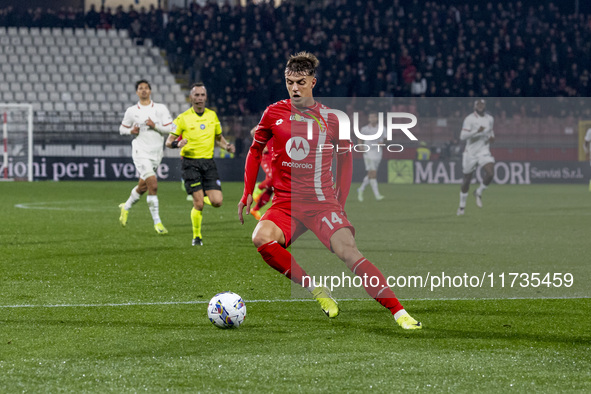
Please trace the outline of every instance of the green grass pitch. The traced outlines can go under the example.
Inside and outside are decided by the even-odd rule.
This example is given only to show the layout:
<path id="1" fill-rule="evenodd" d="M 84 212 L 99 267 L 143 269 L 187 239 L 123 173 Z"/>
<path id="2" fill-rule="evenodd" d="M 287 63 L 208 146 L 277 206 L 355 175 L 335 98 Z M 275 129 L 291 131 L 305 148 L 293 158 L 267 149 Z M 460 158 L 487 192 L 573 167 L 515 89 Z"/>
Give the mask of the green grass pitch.
<path id="1" fill-rule="evenodd" d="M 300 295 L 288 281 L 264 263 L 249 239 L 256 222 L 249 215 L 243 227 L 237 222 L 236 207 L 242 184 L 224 184 L 225 204 L 221 209 L 205 208 L 203 226 L 205 246 L 191 248 L 190 207 L 178 183 L 159 183 L 160 212 L 169 235 L 159 237 L 153 229 L 145 198 L 132 208 L 126 229 L 119 226 L 117 205 L 126 199 L 133 184 L 125 182 L 4 183 L 0 184 L 0 392 L 236 392 L 401 391 L 498 392 L 504 390 L 523 392 L 591 391 L 590 243 L 591 195 L 585 185 L 491 186 L 484 194 L 484 208 L 478 209 L 471 194 L 465 216 L 456 218 L 459 185 L 380 185 L 386 200 L 375 204 L 368 188 L 365 205 L 357 202 L 354 188 L 346 209 L 356 229 L 359 249 L 388 275 L 463 274 L 473 275 L 510 273 L 572 273 L 574 280 L 571 288 L 525 287 L 520 286 L 434 289 L 405 287 L 394 289 L 408 311 L 424 323 L 422 332 L 402 331 L 380 305 L 344 288 L 335 290 L 343 311 L 337 319 L 328 320 L 314 301 L 292 298 Z M 215 293 L 227 290 L 239 293 L 246 301 L 248 312 L 244 325 L 236 330 L 218 330 L 206 318 L 206 303 Z M 291 248 L 303 267 L 315 274 L 338 274 L 347 269 L 308 233 Z"/>

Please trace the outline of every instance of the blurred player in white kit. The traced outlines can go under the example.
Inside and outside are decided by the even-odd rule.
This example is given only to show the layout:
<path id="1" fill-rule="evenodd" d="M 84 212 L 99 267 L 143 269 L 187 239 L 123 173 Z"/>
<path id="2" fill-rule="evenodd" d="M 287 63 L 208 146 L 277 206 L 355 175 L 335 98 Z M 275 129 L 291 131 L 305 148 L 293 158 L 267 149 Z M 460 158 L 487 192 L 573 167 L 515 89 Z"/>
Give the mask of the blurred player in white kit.
<path id="1" fill-rule="evenodd" d="M 363 203 L 364 199 L 364 190 L 368 184 L 371 186 L 374 196 L 377 201 L 383 200 L 384 196 L 380 194 L 377 179 L 377 173 L 382 157 L 383 147 L 375 146 L 373 145 L 382 144 L 386 139 L 386 133 L 385 128 L 382 124 L 382 134 L 378 139 L 366 144 L 370 146 L 370 150 L 364 153 L 364 162 L 367 173 L 361 185 L 357 190 L 358 194 L 358 200 Z M 378 134 L 378 112 L 370 112 L 368 116 L 369 123 L 360 130 L 360 133 L 364 135 L 371 136 Z"/>
<path id="2" fill-rule="evenodd" d="M 485 112 L 486 104 L 484 99 L 475 100 L 474 107 L 474 112 L 467 116 L 464 121 L 459 140 L 466 141 L 466 145 L 464 150 L 462 163 L 463 171 L 463 182 L 461 186 L 460 199 L 457 215 L 459 216 L 464 214 L 469 189 L 472 178 L 476 170 L 480 167 L 484 170 L 484 174 L 482 178 L 482 182 L 474 194 L 477 206 L 482 208 L 482 194 L 494 178 L 494 166 L 495 160 L 490 151 L 490 143 L 494 142 L 494 118 L 489 114 Z"/>

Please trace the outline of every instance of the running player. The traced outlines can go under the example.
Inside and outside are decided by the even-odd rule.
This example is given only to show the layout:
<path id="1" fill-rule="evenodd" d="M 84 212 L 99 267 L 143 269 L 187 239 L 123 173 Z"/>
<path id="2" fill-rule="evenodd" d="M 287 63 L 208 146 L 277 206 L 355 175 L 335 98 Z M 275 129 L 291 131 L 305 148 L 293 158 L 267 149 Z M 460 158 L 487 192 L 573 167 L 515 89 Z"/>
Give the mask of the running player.
<path id="1" fill-rule="evenodd" d="M 459 206 L 457 212 L 458 216 L 464 215 L 465 208 L 471 181 L 476 170 L 480 167 L 484 169 L 484 174 L 481 185 L 474 192 L 477 207 L 482 207 L 482 194 L 494 178 L 494 166 L 495 160 L 490 151 L 490 143 L 494 142 L 494 133 L 493 129 L 494 121 L 493 117 L 489 114 L 485 112 L 486 104 L 484 99 L 475 100 L 474 107 L 474 112 L 469 115 L 465 118 L 460 136 L 461 141 L 466 141 L 466 145 L 464 150 L 462 163 L 463 169 L 463 182 L 461 186 L 460 199 Z"/>
<path id="2" fill-rule="evenodd" d="M 159 202 L 157 194 L 158 186 L 156 172 L 162 160 L 164 136 L 169 134 L 174 128 L 171 116 L 165 105 L 156 103 L 151 100 L 151 85 L 145 80 L 136 81 L 136 93 L 140 101 L 127 109 L 119 129 L 121 135 L 134 135 L 135 137 L 132 142 L 132 156 L 134 164 L 140 176 L 137 186 L 133 188 L 127 201 L 119 205 L 120 211 L 120 224 L 125 227 L 127 223 L 129 211 L 133 204 L 137 203 L 142 195 L 148 191 L 147 201 L 150 212 L 152 216 L 155 230 L 159 234 L 168 234 L 167 229 L 163 226 L 159 214 Z"/>
<path id="3" fill-rule="evenodd" d="M 391 312 L 396 322 L 404 329 L 421 329 L 422 325 L 407 313 L 387 284 L 384 275 L 358 251 L 354 237 L 354 228 L 348 220 L 344 208 L 351 182 L 352 168 L 351 141 L 338 139 L 338 123 L 334 115 L 324 119 L 320 111 L 327 108 L 313 99 L 313 89 L 316 84 L 315 74 L 319 62 L 315 56 L 306 52 L 299 52 L 288 60 L 285 71 L 285 80 L 290 99 L 280 101 L 267 107 L 257 127 L 254 139 L 246 160 L 244 193 L 238 205 L 239 220 L 244 223 L 243 211 L 246 206 L 248 212 L 253 201 L 252 193 L 255 185 L 263 150 L 269 140 L 273 138 L 273 185 L 276 193 L 271 206 L 264 214 L 254 230 L 252 239 L 263 259 L 272 267 L 299 285 L 303 285 L 303 277 L 307 275 L 286 248 L 302 234 L 309 229 L 357 275 L 375 278 L 364 286 L 368 294 Z M 339 315 L 339 307 L 326 287 L 315 287 L 311 283 L 307 287 L 330 319 Z M 332 163 L 337 148 L 336 182 L 333 182 Z M 308 125 L 312 125 L 312 136 L 307 135 Z M 336 149 L 324 149 L 331 145 Z"/>

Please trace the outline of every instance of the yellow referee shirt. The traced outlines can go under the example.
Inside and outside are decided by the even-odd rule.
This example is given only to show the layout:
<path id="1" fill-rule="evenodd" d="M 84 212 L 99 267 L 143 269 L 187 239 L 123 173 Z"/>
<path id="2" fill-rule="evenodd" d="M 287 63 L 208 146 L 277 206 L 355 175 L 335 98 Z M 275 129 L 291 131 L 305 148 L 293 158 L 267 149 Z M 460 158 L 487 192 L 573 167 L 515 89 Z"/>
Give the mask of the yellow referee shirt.
<path id="1" fill-rule="evenodd" d="M 215 138 L 222 133 L 221 125 L 215 112 L 206 108 L 200 117 L 192 107 L 179 115 L 174 121 L 176 129 L 172 134 L 179 136 L 187 140 L 187 144 L 180 150 L 180 155 L 187 158 L 196 159 L 204 158 L 207 159 L 213 158 L 215 141 Z"/>

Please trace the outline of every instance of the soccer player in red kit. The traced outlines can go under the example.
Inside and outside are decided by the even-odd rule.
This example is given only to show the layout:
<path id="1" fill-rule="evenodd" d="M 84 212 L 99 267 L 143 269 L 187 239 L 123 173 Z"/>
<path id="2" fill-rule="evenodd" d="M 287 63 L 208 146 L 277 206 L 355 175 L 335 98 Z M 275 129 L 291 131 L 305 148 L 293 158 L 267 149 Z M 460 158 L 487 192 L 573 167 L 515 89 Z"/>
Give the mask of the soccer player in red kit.
<path id="1" fill-rule="evenodd" d="M 252 145 L 246 160 L 244 193 L 238 205 L 239 220 L 243 223 L 243 211 L 245 206 L 249 212 L 253 200 L 252 193 L 255 185 L 263 150 L 268 140 L 273 139 L 273 183 L 275 194 L 271 207 L 264 214 L 253 232 L 252 239 L 263 259 L 272 267 L 299 285 L 305 285 L 302 278 L 308 276 L 286 248 L 302 234 L 309 229 L 357 275 L 375 279 L 363 281 L 368 294 L 391 312 L 396 322 L 404 329 L 421 329 L 422 325 L 408 314 L 389 287 L 383 274 L 358 251 L 354 237 L 354 228 L 348 220 L 344 208 L 351 182 L 352 168 L 351 141 L 338 139 L 338 123 L 335 116 L 322 116 L 321 110 L 328 109 L 313 99 L 313 89 L 316 83 L 315 73 L 319 62 L 315 56 L 305 51 L 289 57 L 285 71 L 285 80 L 290 99 L 280 101 L 267 107 L 257 127 Z M 326 287 L 315 287 L 311 282 L 307 287 L 330 319 L 339 315 L 338 305 Z M 333 182 L 332 161 L 336 153 L 336 174 Z M 312 136 L 307 132 L 311 124 Z"/>

